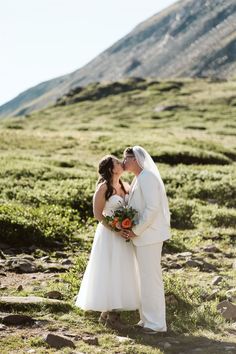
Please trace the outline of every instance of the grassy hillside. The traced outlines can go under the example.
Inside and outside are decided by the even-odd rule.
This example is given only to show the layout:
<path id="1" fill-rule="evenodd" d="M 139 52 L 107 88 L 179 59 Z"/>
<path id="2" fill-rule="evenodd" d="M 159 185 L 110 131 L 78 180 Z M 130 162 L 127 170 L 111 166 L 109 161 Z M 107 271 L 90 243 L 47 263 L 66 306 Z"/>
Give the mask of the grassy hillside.
<path id="1" fill-rule="evenodd" d="M 197 77 L 212 77 L 232 79 L 236 74 L 236 7 L 235 0 L 180 0 L 175 2 L 162 11 L 155 14 L 139 24 L 131 31 L 85 65 L 71 73 L 41 83 L 21 93 L 16 97 L 0 107 L 0 119 L 7 116 L 21 116 L 46 107 L 55 103 L 56 99 L 76 86 L 85 86 L 93 82 L 112 81 L 129 77 L 158 77 L 162 79 L 170 78 Z"/>
<path id="2" fill-rule="evenodd" d="M 203 353 L 218 353 L 217 344 L 220 339 L 225 346 L 236 342 L 231 336 L 233 323 L 225 320 L 215 309 L 218 302 L 227 298 L 227 292 L 235 286 L 233 264 L 235 255 L 236 193 L 236 81 L 181 80 L 176 81 L 136 80 L 132 79 L 118 83 L 95 84 L 74 91 L 58 100 L 57 105 L 21 118 L 10 118 L 0 122 L 0 200 L 0 241 L 21 249 L 36 244 L 38 254 L 48 246 L 47 254 L 53 254 L 55 248 L 64 247 L 73 256 L 74 264 L 61 278 L 62 282 L 54 283 L 49 280 L 48 287 L 62 291 L 65 300 L 73 303 L 73 297 L 77 292 L 89 252 L 96 223 L 92 217 L 91 201 L 97 176 L 96 171 L 98 161 L 105 154 L 112 153 L 121 158 L 125 146 L 141 145 L 149 151 L 157 163 L 165 183 L 172 213 L 172 239 L 165 244 L 163 263 L 167 302 L 168 325 L 171 335 L 180 342 L 166 349 L 157 340 L 140 337 L 132 332 L 128 335 L 134 339 L 133 343 L 114 345 L 115 332 L 95 324 L 96 315 L 84 318 L 80 312 L 74 310 L 66 316 L 54 315 L 60 325 L 67 323 L 75 330 L 88 331 L 99 336 L 100 348 L 108 353 L 178 353 L 186 351 L 194 341 L 211 339 L 212 349 Z M 36 344 L 38 352 L 46 352 L 45 345 L 39 338 Z M 123 315 L 131 324 L 138 315 L 129 313 Z M 222 276 L 222 281 L 213 286 L 212 279 L 217 275 Z M 88 353 L 94 353 L 95 348 L 88 345 L 81 349 Z M 209 245 L 215 245 L 215 251 L 208 252 Z M 19 338 L 14 339 L 19 347 L 23 346 Z M 131 182 L 132 176 L 125 174 L 124 178 Z M 6 354 L 9 349 L 3 335 Z M 42 288 L 34 294 L 42 295 Z M 1 294 L 10 294 L 8 289 Z"/>

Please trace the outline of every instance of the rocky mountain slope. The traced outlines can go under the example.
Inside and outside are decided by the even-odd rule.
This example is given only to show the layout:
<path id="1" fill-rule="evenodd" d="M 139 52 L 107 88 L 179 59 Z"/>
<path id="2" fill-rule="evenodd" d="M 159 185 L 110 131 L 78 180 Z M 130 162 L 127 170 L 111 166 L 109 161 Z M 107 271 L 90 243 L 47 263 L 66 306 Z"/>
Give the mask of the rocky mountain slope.
<path id="1" fill-rule="evenodd" d="M 132 31 L 86 65 L 73 73 L 42 83 L 22 93 L 14 99 L 0 107 L 0 117 L 12 115 L 23 115 L 55 103 L 57 99 L 75 87 L 83 86 L 91 82 L 116 80 L 126 77 L 156 77 L 160 78 L 179 77 L 199 77 L 206 76 L 224 78 L 233 78 L 236 74 L 236 0 L 183 0 L 176 3 L 165 10 L 153 16 L 140 24 Z"/>

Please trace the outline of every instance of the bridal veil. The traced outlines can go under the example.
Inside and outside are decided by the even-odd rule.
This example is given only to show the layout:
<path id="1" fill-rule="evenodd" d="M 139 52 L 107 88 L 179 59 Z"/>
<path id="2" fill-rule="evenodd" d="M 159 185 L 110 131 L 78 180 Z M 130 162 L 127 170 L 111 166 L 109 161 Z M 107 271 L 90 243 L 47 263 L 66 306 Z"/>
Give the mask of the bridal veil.
<path id="1" fill-rule="evenodd" d="M 170 224 L 170 213 L 169 208 L 168 201 L 164 184 L 159 171 L 155 163 L 148 152 L 143 148 L 140 146 L 134 146 L 133 149 L 133 153 L 134 151 L 135 158 L 138 164 L 142 169 L 147 170 L 153 173 L 159 182 L 161 195 L 161 204 L 164 216 L 169 226 Z"/>

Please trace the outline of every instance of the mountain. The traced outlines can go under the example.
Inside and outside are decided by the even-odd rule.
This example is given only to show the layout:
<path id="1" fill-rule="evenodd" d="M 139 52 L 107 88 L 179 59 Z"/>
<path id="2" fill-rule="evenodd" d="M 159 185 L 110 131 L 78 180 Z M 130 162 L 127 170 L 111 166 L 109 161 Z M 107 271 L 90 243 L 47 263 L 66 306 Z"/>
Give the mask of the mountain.
<path id="1" fill-rule="evenodd" d="M 62 96 L 73 88 L 86 85 L 91 82 L 110 81 L 119 80 L 125 77 L 156 77 L 160 78 L 189 77 L 203 77 L 207 76 L 219 78 L 231 78 L 236 75 L 236 0 L 182 0 L 174 4 L 163 11 L 153 16 L 140 24 L 132 31 L 86 65 L 72 73 L 42 83 L 25 91 L 12 100 L 0 107 L 0 117 L 12 115 L 24 115 L 53 104 Z"/>

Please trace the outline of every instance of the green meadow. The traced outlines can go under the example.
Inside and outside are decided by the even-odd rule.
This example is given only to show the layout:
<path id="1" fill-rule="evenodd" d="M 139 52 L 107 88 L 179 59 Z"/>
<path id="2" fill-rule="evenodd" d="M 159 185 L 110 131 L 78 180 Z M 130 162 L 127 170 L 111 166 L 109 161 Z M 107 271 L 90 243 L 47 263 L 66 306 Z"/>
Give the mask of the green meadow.
<path id="1" fill-rule="evenodd" d="M 48 309 L 19 309 L 23 312 L 42 319 L 53 319 L 52 327 L 54 331 L 67 324 L 74 331 L 96 335 L 100 346 L 89 345 L 78 341 L 77 352 L 92 353 L 190 353 L 196 348 L 203 348 L 202 353 L 221 353 L 224 347 L 236 346 L 233 320 L 226 320 L 216 309 L 217 304 L 227 298 L 229 290 L 235 289 L 236 271 L 234 267 L 236 230 L 236 81 L 214 81 L 209 79 L 161 81 L 155 80 L 128 79 L 114 83 L 92 84 L 82 89 L 75 90 L 58 100 L 57 104 L 44 110 L 20 117 L 7 118 L 0 121 L 0 241 L 20 250 L 35 245 L 35 258 L 48 253 L 53 259 L 56 249 L 65 250 L 73 258 L 73 264 L 67 272 L 59 275 L 58 282 L 47 279 L 46 289 L 59 290 L 71 307 L 68 313 L 52 312 Z M 166 292 L 168 332 L 165 337 L 148 338 L 132 330 L 121 335 L 132 339 L 126 342 L 117 341 L 118 332 L 97 324 L 98 313 L 85 314 L 73 307 L 74 297 L 77 293 L 91 247 L 96 224 L 92 214 L 92 198 L 97 178 L 97 164 L 105 154 L 113 154 L 121 159 L 126 146 L 140 145 L 149 151 L 158 166 L 167 190 L 171 212 L 172 239 L 165 243 L 163 255 L 163 272 Z M 45 344 L 40 334 L 22 339 L 20 332 L 14 331 L 9 345 L 9 337 L 0 336 L 4 353 L 34 348 L 37 353 L 52 353 L 57 352 Z M 10 287 L 0 291 L 0 295 L 29 295 L 30 291 L 19 292 Z M 132 325 L 138 319 L 138 313 L 122 313 L 123 319 Z M 216 285 L 212 285 L 214 276 L 221 276 L 222 280 Z M 33 291 L 35 295 L 44 296 L 44 288 Z M 61 349 L 60 353 L 77 353 L 71 349 Z M 132 176 L 126 173 L 123 178 L 131 183 Z M 215 252 L 207 252 L 207 246 L 215 246 Z M 200 263 L 191 264 L 190 260 Z"/>

